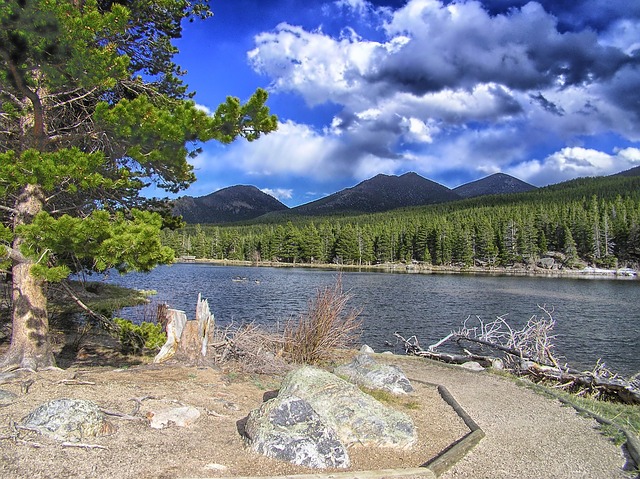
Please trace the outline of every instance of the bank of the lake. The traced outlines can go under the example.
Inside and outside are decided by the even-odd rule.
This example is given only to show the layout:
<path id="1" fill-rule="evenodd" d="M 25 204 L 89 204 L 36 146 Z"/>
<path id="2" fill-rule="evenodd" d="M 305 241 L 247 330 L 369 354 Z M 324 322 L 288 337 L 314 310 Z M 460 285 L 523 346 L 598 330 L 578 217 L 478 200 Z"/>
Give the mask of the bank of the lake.
<path id="1" fill-rule="evenodd" d="M 640 279 L 637 269 L 629 268 L 608 269 L 588 266 L 583 268 L 543 268 L 535 266 L 517 265 L 510 267 L 486 267 L 474 266 L 470 267 L 440 266 L 416 262 L 410 263 L 344 264 L 332 263 L 294 263 L 275 261 L 251 261 L 220 259 L 186 259 L 182 257 L 177 259 L 175 263 L 199 263 L 226 266 L 262 267 L 285 268 L 309 268 L 330 269 L 338 271 L 374 271 L 394 273 L 444 274 L 494 275 L 515 276 L 538 276 L 542 277 L 567 278 L 619 279 L 626 280 Z"/>

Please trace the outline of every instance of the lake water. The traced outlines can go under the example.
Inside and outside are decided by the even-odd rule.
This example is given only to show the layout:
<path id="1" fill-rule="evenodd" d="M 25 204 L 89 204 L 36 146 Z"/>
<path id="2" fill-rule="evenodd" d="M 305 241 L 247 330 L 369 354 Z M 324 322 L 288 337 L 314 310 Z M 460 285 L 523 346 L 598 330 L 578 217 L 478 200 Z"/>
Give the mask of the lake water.
<path id="1" fill-rule="evenodd" d="M 390 350 L 401 354 L 404 350 L 393 335 L 396 331 L 406 338 L 415 335 L 424 349 L 460 326 L 466 318 L 479 316 L 486 322 L 504 314 L 511 324 L 521 326 L 533 315 L 544 315 L 538 304 L 553 310 L 553 316 L 556 321 L 556 354 L 565 358 L 571 367 L 591 369 L 599 357 L 610 367 L 621 374 L 630 375 L 640 371 L 640 280 L 528 277 L 449 274 L 418 274 L 371 272 L 342 272 L 343 290 L 352 296 L 348 306 L 363 309 L 361 316 L 364 326 L 361 342 L 368 344 L 377 351 Z M 113 275 L 108 280 L 132 288 L 157 290 L 157 300 L 166 302 L 173 308 L 185 310 L 189 318 L 193 318 L 198 292 L 207 298 L 218 324 L 253 322 L 272 325 L 302 313 L 319 288 L 334 284 L 339 272 L 321 269 L 226 266 L 192 263 L 158 267 L 150 273 L 130 273 L 124 276 Z M 142 314 L 140 309 L 122 311 L 124 317 Z"/>

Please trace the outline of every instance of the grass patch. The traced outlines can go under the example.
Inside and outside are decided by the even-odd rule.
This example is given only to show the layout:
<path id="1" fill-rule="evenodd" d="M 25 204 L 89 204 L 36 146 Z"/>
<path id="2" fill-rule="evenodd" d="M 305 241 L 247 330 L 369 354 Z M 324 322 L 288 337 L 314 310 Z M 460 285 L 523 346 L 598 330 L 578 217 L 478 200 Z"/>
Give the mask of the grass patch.
<path id="1" fill-rule="evenodd" d="M 395 407 L 399 407 L 410 410 L 416 410 L 420 408 L 419 402 L 409 396 L 401 395 L 397 395 L 385 390 L 360 387 L 362 391 L 382 403 Z"/>

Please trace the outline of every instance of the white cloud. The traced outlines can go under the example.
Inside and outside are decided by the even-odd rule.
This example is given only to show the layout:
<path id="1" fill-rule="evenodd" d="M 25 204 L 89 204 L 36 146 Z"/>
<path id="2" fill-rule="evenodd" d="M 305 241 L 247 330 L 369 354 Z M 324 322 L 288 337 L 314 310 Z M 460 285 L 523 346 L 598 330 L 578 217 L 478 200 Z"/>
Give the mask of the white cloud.
<path id="1" fill-rule="evenodd" d="M 412 169 L 426 175 L 468 180 L 463 175 L 504 171 L 537 184 L 553 183 L 572 176 L 612 173 L 632 164 L 638 150 L 634 148 L 610 154 L 574 147 L 558 151 L 541 160 L 540 145 L 579 145 L 584 138 L 614 133 L 627 140 L 640 141 L 640 80 L 629 56 L 638 43 L 639 25 L 621 20 L 599 37 L 593 30 L 558 31 L 558 19 L 545 11 L 539 3 L 532 2 L 501 15 L 490 15 L 479 0 L 445 4 L 437 0 L 408 0 L 400 10 L 380 9 L 365 0 L 335 0 L 334 5 L 352 13 L 363 12 L 373 28 L 382 23 L 386 37 L 367 40 L 355 26 L 345 25 L 337 36 L 284 23 L 255 37 L 255 48 L 247 54 L 254 69 L 270 77 L 272 91 L 298 93 L 310 106 L 330 102 L 343 108 L 321 131 L 290 121 L 282 124 L 280 130 L 251 145 L 235 146 L 224 156 L 233 164 L 259 175 L 311 176 L 324 180 L 343 175 L 359 180 L 380 172 L 399 173 Z"/>
<path id="2" fill-rule="evenodd" d="M 627 19 L 621 19 L 612 24 L 606 32 L 601 37 L 601 41 L 606 44 L 619 48 L 629 55 L 633 54 L 634 51 L 640 50 L 640 25 L 638 22 Z"/>
<path id="3" fill-rule="evenodd" d="M 285 200 L 293 198 L 293 190 L 286 188 L 274 188 L 276 189 L 268 188 L 262 188 L 261 191 L 279 200 Z"/>
<path id="4" fill-rule="evenodd" d="M 332 162 L 332 153 L 338 146 L 338 141 L 331 135 L 325 136 L 307 125 L 299 124 L 292 121 L 287 121 L 280 124 L 277 131 L 263 137 L 257 142 L 237 142 L 233 144 L 220 156 L 219 161 L 224 164 L 256 176 L 272 176 L 276 175 L 295 176 L 312 176 L 319 179 L 326 179 L 331 177 L 335 172 Z"/>
<path id="5" fill-rule="evenodd" d="M 208 107 L 204 105 L 195 103 L 195 108 L 204 112 L 208 115 L 210 116 L 213 115 L 213 111 Z"/>
<path id="6" fill-rule="evenodd" d="M 536 160 L 525 162 L 506 171 L 524 180 L 539 185 L 543 185 L 560 182 L 578 177 L 600 176 L 613 174 L 640 165 L 640 148 L 627 148 L 616 151 L 612 154 L 596 150 L 579 147 L 567 147 L 548 156 L 542 160 Z"/>

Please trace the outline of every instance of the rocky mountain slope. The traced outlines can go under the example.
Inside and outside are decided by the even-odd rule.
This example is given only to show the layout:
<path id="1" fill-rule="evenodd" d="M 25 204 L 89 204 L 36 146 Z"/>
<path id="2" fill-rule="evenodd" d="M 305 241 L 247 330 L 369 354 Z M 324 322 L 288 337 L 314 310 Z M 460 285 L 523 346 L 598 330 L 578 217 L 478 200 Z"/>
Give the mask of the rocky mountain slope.
<path id="1" fill-rule="evenodd" d="M 226 223 L 252 220 L 266 214 L 279 216 L 285 214 L 315 216 L 382 212 L 399 208 L 435 204 L 486 195 L 524 192 L 536 189 L 536 187 L 509 175 L 500 173 L 451 189 L 412 172 L 398 176 L 381 174 L 360 183 L 353 187 L 342 190 L 320 199 L 290 209 L 285 205 L 273 197 L 264 193 L 254 186 L 232 186 L 202 197 L 195 197 L 186 196 L 175 201 L 173 212 L 177 215 L 182 215 L 186 223 Z"/>
<path id="2" fill-rule="evenodd" d="M 403 207 L 425 205 L 460 200 L 459 196 L 448 188 L 412 172 L 411 172 L 398 176 L 380 174 L 353 187 L 345 189 L 321 199 L 293 208 L 292 212 L 304 215 L 317 215 L 343 213 L 368 213 L 386 211 Z"/>
<path id="3" fill-rule="evenodd" d="M 225 223 L 250 220 L 270 212 L 286 210 L 289 208 L 273 197 L 252 186 L 239 185 L 222 189 L 202 197 L 195 197 L 186 196 L 174 201 L 173 214 L 182 216 L 187 223 Z"/>
<path id="4" fill-rule="evenodd" d="M 530 191 L 536 189 L 536 187 L 509 175 L 501 173 L 497 173 L 489 176 L 454 188 L 453 191 L 463 198 L 471 198 L 485 195 L 518 193 Z"/>

